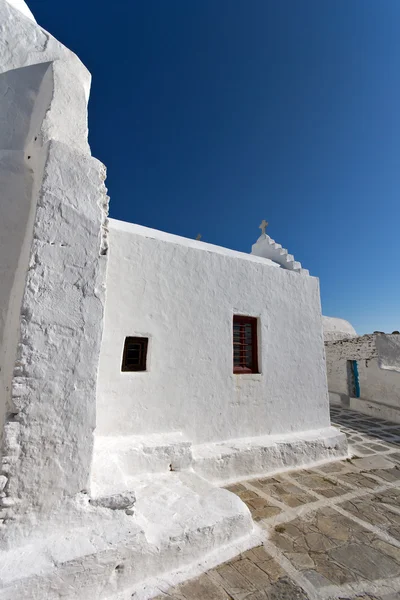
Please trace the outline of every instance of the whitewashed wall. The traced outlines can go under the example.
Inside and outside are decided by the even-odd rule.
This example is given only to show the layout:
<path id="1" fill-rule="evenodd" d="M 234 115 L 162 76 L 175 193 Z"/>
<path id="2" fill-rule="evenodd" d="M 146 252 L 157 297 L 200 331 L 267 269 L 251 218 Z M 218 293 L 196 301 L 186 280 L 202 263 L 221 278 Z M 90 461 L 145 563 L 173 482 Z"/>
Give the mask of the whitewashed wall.
<path id="1" fill-rule="evenodd" d="M 331 402 L 346 405 L 356 410 L 379 417 L 400 422 L 400 336 L 396 335 L 373 334 L 326 344 L 327 373 L 329 393 Z M 360 398 L 349 397 L 348 372 L 347 360 L 357 360 L 360 386 Z"/>
<path id="2" fill-rule="evenodd" d="M 17 9 L 26 17 L 27 17 L 33 21 L 35 21 L 34 17 L 30 9 L 26 3 L 22 0 L 7 0 L 8 3 L 13 7 Z"/>
<path id="3" fill-rule="evenodd" d="M 377 357 L 377 353 L 374 334 L 348 339 L 337 340 L 325 343 L 328 384 L 330 398 L 332 402 L 342 402 L 348 405 L 349 399 L 348 366 L 346 361 L 353 360 L 357 360 L 361 364 L 363 360 L 370 360 L 375 357 Z"/>
<path id="4" fill-rule="evenodd" d="M 0 0 L 0 278 L 0 424 L 1 430 L 0 519 L 12 520 L 16 514 L 33 507 L 45 511 L 62 498 L 75 495 L 88 487 L 92 455 L 95 420 L 95 390 L 102 328 L 106 258 L 106 216 L 108 199 L 106 195 L 104 166 L 91 156 L 87 138 L 87 103 L 90 86 L 90 75 L 77 57 L 29 18 L 24 2 L 7 2 Z"/>
<path id="5" fill-rule="evenodd" d="M 28 265 L 36 204 L 32 199 L 35 178 L 31 155 L 26 152 L 26 147 L 34 136 L 30 132 L 40 129 L 44 112 L 49 105 L 52 91 L 51 81 L 48 86 L 46 74 L 49 68 L 48 62 L 19 69 L 13 69 L 0 74 L 0 188 L 1 192 L 0 213 L 0 398 L 0 436 L 2 436 L 6 413 L 12 411 L 11 400 L 11 382 L 15 359 L 19 332 L 20 308 Z M 35 168 L 40 171 L 41 166 L 35 151 Z M 41 103 L 43 107 L 43 115 L 37 108 Z"/>
<path id="6" fill-rule="evenodd" d="M 268 260 L 185 239 L 126 223 L 110 220 L 110 252 L 107 281 L 105 328 L 102 343 L 97 400 L 97 435 L 141 434 L 181 431 L 194 443 L 268 434 L 305 431 L 329 426 L 329 419 L 318 279 L 274 267 Z M 232 318 L 235 313 L 259 317 L 260 375 L 234 375 L 232 371 Z M 149 336 L 148 371 L 136 373 L 120 372 L 125 336 Z"/>
<path id="7" fill-rule="evenodd" d="M 391 406 L 394 406 L 400 409 L 400 373 L 395 371 L 384 369 L 380 366 L 378 358 L 370 361 L 360 361 L 358 366 L 359 370 L 360 387 L 361 391 L 361 397 L 366 399 L 384 403 Z"/>

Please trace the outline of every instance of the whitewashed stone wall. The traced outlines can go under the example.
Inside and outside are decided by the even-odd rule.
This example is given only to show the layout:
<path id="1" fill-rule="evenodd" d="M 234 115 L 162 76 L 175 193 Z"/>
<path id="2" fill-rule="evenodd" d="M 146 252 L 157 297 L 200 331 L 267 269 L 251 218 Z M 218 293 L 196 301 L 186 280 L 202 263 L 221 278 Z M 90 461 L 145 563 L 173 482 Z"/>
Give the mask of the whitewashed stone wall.
<path id="1" fill-rule="evenodd" d="M 360 337 L 332 342 L 325 342 L 329 394 L 331 402 L 343 404 L 356 410 L 382 418 L 400 422 L 400 335 L 371 334 Z M 349 360 L 357 360 L 360 386 L 360 398 L 353 398 L 349 396 L 348 369 Z"/>
<path id="2" fill-rule="evenodd" d="M 27 5 L 24 1 L 25 0 L 7 0 L 9 4 L 15 8 L 17 8 L 24 16 L 29 18 L 30 19 L 35 22 L 34 16 L 33 15 L 31 11 Z"/>
<path id="3" fill-rule="evenodd" d="M 0 297 L 0 396 L 2 440 L 1 504 L 0 518 L 9 519 L 29 507 L 44 511 L 65 496 L 77 494 L 88 486 L 95 421 L 95 394 L 103 315 L 105 271 L 107 195 L 104 185 L 105 171 L 103 165 L 91 157 L 87 139 L 87 103 L 91 77 L 78 59 L 32 20 L 4 0 L 0 0 L 0 245 L 0 275 L 2 283 Z"/>
<path id="4" fill-rule="evenodd" d="M 326 359 L 327 365 L 328 387 L 331 400 L 342 401 L 345 405 L 349 403 L 348 360 L 357 360 L 360 364 L 364 361 L 369 361 L 377 356 L 375 338 L 374 334 L 365 336 L 348 339 L 338 340 L 331 342 L 325 342 Z"/>
<path id="5" fill-rule="evenodd" d="M 306 431 L 329 426 L 329 417 L 318 279 L 272 266 L 266 259 L 232 251 L 126 223 L 110 220 L 110 255 L 107 282 L 106 316 L 100 363 L 96 433 L 100 435 L 138 435 L 152 433 L 182 432 L 195 444 L 262 435 Z M 232 318 L 235 313 L 259 318 L 259 347 L 260 375 L 233 375 L 232 356 Z M 125 336 L 149 336 L 148 372 L 129 373 L 120 371 Z"/>
<path id="6" fill-rule="evenodd" d="M 110 219 L 110 254 L 107 278 L 106 313 L 100 360 L 97 401 L 97 421 L 91 491 L 96 494 L 108 493 L 110 487 L 125 490 L 133 478 L 144 472 L 163 473 L 190 467 L 208 481 L 221 484 L 282 469 L 348 455 L 346 440 L 330 423 L 318 280 L 302 272 L 284 269 L 268 258 L 239 252 Z M 257 317 L 259 373 L 238 375 L 233 373 L 233 318 L 234 314 Z M 149 340 L 146 372 L 122 372 L 121 367 L 125 337 L 145 337 Z"/>

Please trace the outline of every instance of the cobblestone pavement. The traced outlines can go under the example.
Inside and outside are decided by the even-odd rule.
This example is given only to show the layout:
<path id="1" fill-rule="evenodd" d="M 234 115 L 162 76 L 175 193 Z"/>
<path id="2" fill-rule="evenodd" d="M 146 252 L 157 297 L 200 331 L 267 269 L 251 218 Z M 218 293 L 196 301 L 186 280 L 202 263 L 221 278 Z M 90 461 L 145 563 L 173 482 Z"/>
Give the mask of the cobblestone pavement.
<path id="1" fill-rule="evenodd" d="M 289 472 L 256 480 L 248 480 L 227 488 L 240 496 L 249 508 L 254 518 L 266 532 L 264 544 L 247 552 L 193 580 L 184 583 L 158 596 L 159 600 L 400 600 L 400 425 L 368 417 L 352 411 L 331 407 L 332 422 L 347 434 L 352 458 L 306 470 Z"/>

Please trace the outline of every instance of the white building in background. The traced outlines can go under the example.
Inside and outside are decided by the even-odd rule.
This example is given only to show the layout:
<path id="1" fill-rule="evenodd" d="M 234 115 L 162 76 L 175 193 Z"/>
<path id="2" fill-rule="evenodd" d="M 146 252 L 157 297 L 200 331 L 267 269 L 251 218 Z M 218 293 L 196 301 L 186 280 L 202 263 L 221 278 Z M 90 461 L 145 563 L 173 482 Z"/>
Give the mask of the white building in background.
<path id="1" fill-rule="evenodd" d="M 325 342 L 332 342 L 338 340 L 342 340 L 357 337 L 357 334 L 353 326 L 347 321 L 343 319 L 324 316 L 323 315 L 322 319 L 324 339 Z"/>
<path id="2" fill-rule="evenodd" d="M 92 599 L 128 598 L 139 589 L 142 598 L 157 595 L 159 588 L 226 559 L 259 542 L 259 532 L 241 499 L 216 485 L 346 455 L 346 437 L 330 426 L 318 279 L 310 276 L 290 255 L 263 232 L 249 255 L 108 219 L 104 166 L 91 156 L 87 140 L 87 106 L 91 77 L 77 57 L 36 24 L 23 0 L 0 1 L 0 428 L 2 433 L 0 488 L 0 600 L 73 598 Z"/>
<path id="3" fill-rule="evenodd" d="M 396 334 L 387 335 L 382 333 L 377 333 L 358 336 L 350 323 L 341 319 L 323 317 L 329 395 L 331 404 L 338 404 L 371 416 L 400 423 L 400 335 Z"/>

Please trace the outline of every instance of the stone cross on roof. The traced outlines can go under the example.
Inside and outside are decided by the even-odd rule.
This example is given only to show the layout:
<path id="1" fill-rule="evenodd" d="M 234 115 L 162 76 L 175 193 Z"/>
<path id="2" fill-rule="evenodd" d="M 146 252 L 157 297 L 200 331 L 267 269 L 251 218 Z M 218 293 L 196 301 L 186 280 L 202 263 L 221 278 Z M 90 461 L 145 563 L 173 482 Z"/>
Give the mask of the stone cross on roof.
<path id="1" fill-rule="evenodd" d="M 262 231 L 262 234 L 265 235 L 265 231 L 268 225 L 268 221 L 267 223 L 265 220 L 264 218 L 259 227 Z"/>

